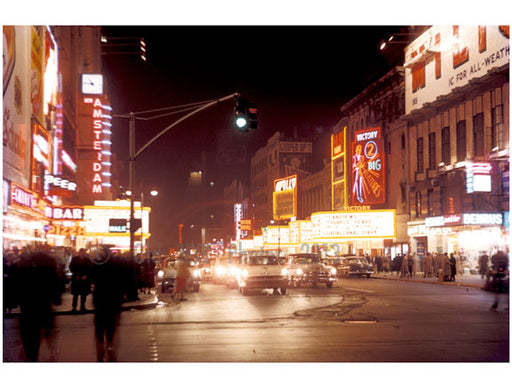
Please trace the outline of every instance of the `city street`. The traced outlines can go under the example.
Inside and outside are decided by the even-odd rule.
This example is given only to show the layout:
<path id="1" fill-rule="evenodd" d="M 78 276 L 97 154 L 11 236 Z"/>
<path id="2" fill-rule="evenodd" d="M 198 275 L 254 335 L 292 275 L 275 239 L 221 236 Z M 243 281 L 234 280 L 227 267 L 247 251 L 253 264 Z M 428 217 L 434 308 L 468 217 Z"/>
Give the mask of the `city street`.
<path id="1" fill-rule="evenodd" d="M 468 362 L 509 362 L 509 320 L 508 303 L 499 307 L 497 312 L 488 311 L 494 296 L 477 287 L 372 279 L 341 279 L 332 289 L 304 287 L 290 290 L 284 295 L 273 295 L 272 290 L 253 291 L 247 297 L 223 285 L 203 284 L 198 293 L 188 293 L 187 301 L 175 302 L 167 295 L 158 295 L 160 302 L 156 307 L 123 311 L 118 334 L 118 361 L 127 362 Z M 53 355 L 55 362 L 95 362 L 95 349 L 93 333 L 93 314 L 82 315 L 56 314 L 57 331 Z M 4 361 L 20 361 L 21 345 L 17 330 L 18 317 L 4 319 Z M 41 361 L 50 361 L 51 357 L 47 347 L 42 345 Z"/>

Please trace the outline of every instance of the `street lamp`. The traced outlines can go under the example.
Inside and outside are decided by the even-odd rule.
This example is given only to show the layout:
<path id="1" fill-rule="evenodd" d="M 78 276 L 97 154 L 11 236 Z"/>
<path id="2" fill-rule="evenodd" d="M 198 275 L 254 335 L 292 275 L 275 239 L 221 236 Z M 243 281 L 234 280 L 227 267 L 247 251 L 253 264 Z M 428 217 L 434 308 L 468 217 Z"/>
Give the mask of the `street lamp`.
<path id="1" fill-rule="evenodd" d="M 127 118 L 130 120 L 129 149 L 129 188 L 131 192 L 130 197 L 130 256 L 134 258 L 134 230 L 133 225 L 134 217 L 133 192 L 135 172 L 134 166 L 136 158 L 160 137 L 168 131 L 183 121 L 199 112 L 219 103 L 239 96 L 238 92 L 218 99 L 204 102 L 185 105 L 140 112 L 136 114 L 152 113 L 159 111 L 174 109 L 179 108 L 183 108 L 182 110 L 170 112 L 147 118 L 141 117 L 137 117 L 135 112 L 123 115 L 114 115 L 115 118 Z M 185 115 L 168 126 L 150 140 L 136 152 L 135 148 L 135 120 L 149 120 L 162 117 L 167 115 L 179 113 L 193 109 L 193 111 Z"/>

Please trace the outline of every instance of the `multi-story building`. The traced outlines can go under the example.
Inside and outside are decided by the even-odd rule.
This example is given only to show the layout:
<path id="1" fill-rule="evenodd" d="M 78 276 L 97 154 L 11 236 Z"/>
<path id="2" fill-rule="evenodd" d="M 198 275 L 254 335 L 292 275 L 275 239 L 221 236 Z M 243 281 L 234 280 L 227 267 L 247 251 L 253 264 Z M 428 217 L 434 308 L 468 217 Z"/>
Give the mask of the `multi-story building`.
<path id="1" fill-rule="evenodd" d="M 63 246 L 76 247 L 77 236 L 84 232 L 84 205 L 93 206 L 95 200 L 111 200 L 111 161 L 110 156 L 111 114 L 101 68 L 100 27 L 58 26 L 3 26 L 4 44 L 3 153 L 3 234 L 4 248 L 40 243 Z"/>
<path id="2" fill-rule="evenodd" d="M 474 264 L 481 253 L 507 249 L 509 206 L 509 35 L 509 26 L 433 26 L 410 44 L 405 50 L 405 97 L 408 128 L 406 146 L 411 150 L 407 163 L 410 167 L 408 174 L 411 219 L 409 226 L 412 250 L 422 254 L 427 251 L 458 253 L 470 263 Z"/>
<path id="3" fill-rule="evenodd" d="M 312 142 L 305 139 L 287 139 L 281 132 L 277 132 L 268 140 L 266 145 L 257 150 L 251 160 L 251 199 L 253 207 L 253 225 L 255 233 L 264 226 L 268 225 L 273 218 L 273 202 L 274 180 L 290 176 L 296 175 L 299 182 L 304 178 L 311 174 L 312 164 Z"/>
<path id="4" fill-rule="evenodd" d="M 340 139 L 337 152 L 342 154 L 341 158 L 333 157 L 333 210 L 361 212 L 380 209 L 394 209 L 396 213 L 396 237 L 393 241 L 385 240 L 368 242 L 363 240 L 348 242 L 356 249 L 368 252 L 372 249 L 377 253 L 383 253 L 384 248 L 391 248 L 390 254 L 401 253 L 408 243 L 407 227 L 408 215 L 407 172 L 407 155 L 409 150 L 405 141 L 407 134 L 406 122 L 401 119 L 405 111 L 404 93 L 405 88 L 403 67 L 395 67 L 381 78 L 367 87 L 360 93 L 340 108 L 342 117 L 333 131 Z"/>

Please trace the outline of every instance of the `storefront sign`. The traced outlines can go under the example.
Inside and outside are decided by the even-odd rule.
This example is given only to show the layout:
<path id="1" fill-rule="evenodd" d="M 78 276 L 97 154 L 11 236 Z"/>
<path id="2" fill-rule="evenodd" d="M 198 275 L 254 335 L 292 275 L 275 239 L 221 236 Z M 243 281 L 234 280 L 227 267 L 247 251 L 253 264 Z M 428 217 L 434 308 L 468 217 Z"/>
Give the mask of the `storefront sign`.
<path id="1" fill-rule="evenodd" d="M 480 163 L 466 162 L 466 193 L 481 192 L 491 192 L 491 177 L 492 165 L 489 163 Z"/>
<path id="2" fill-rule="evenodd" d="M 37 202 L 37 194 L 27 189 L 23 188 L 15 183 L 11 181 L 11 194 L 10 196 L 11 200 L 11 204 L 13 204 L 32 209 L 36 208 Z"/>
<path id="3" fill-rule="evenodd" d="M 67 207 L 61 206 L 63 207 L 46 207 L 45 212 L 46 217 L 51 219 L 58 220 L 82 220 L 84 216 L 84 211 L 82 207 L 71 206 Z"/>
<path id="4" fill-rule="evenodd" d="M 45 174 L 45 192 L 48 192 L 48 195 L 57 195 L 65 197 L 71 196 L 77 189 L 77 184 L 61 177 L 49 174 Z"/>
<path id="5" fill-rule="evenodd" d="M 396 238 L 395 221 L 395 210 L 376 210 L 367 212 L 326 212 L 314 213 L 311 215 L 314 231 L 314 240 L 331 241 L 338 239 L 371 238 Z"/>
<path id="6" fill-rule="evenodd" d="M 127 220 L 125 219 L 110 219 L 109 222 L 109 233 L 125 233 L 128 231 L 127 224 Z"/>
<path id="7" fill-rule="evenodd" d="M 503 215 L 500 213 L 465 213 L 463 214 L 455 214 L 446 216 L 430 217 L 425 217 L 425 225 L 428 227 L 442 227 L 446 226 L 467 225 L 503 225 Z"/>

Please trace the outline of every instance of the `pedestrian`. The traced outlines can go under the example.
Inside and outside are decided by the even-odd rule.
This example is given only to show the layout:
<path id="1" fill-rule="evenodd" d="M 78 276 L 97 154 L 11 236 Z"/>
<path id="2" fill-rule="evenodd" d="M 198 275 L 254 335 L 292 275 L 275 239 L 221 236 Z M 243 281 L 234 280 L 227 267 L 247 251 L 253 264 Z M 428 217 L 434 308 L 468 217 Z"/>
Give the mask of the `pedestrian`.
<path id="1" fill-rule="evenodd" d="M 180 257 L 177 262 L 176 277 L 176 290 L 177 296 L 180 301 L 185 301 L 187 300 L 184 295 L 187 289 L 187 284 L 190 274 L 188 266 L 183 257 Z"/>
<path id="2" fill-rule="evenodd" d="M 457 273 L 457 264 L 455 256 L 453 253 L 451 253 L 449 258 L 450 268 L 450 275 L 449 280 L 451 281 L 455 281 L 455 276 Z"/>
<path id="3" fill-rule="evenodd" d="M 5 251 L 3 255 L 3 305 L 4 311 L 8 314 L 10 314 L 13 308 L 17 307 L 16 296 L 14 288 L 14 276 L 13 272 L 15 267 L 13 264 L 15 260 L 18 256 L 18 249 L 16 248 L 11 251 Z"/>
<path id="4" fill-rule="evenodd" d="M 390 255 L 385 255 L 383 259 L 383 263 L 382 264 L 384 273 L 387 275 L 387 274 L 390 270 L 391 264 L 391 259 Z"/>
<path id="5" fill-rule="evenodd" d="M 117 360 L 117 344 L 115 340 L 116 329 L 119 323 L 121 308 L 122 304 L 125 300 L 125 296 L 130 293 L 129 289 L 131 282 L 132 273 L 129 262 L 118 256 L 112 254 L 107 246 L 97 246 L 91 252 L 91 259 L 93 263 L 91 270 L 91 280 L 94 287 L 93 292 L 93 302 L 95 309 L 95 314 L 94 318 L 95 330 L 97 362 Z"/>
<path id="6" fill-rule="evenodd" d="M 492 266 L 491 273 L 491 289 L 494 293 L 495 296 L 493 304 L 490 309 L 496 312 L 500 302 L 500 299 L 504 299 L 508 295 L 509 289 L 509 281 L 508 258 L 502 251 L 498 251 L 496 254 L 491 257 Z"/>
<path id="7" fill-rule="evenodd" d="M 407 256 L 401 256 L 401 262 L 400 273 L 400 277 L 406 277 L 408 273 L 408 261 Z"/>
<path id="8" fill-rule="evenodd" d="M 447 253 L 444 253 L 442 256 L 443 270 L 443 281 L 450 281 L 451 273 L 451 266 L 449 258 Z"/>
<path id="9" fill-rule="evenodd" d="M 144 261 L 142 264 L 142 274 L 144 287 L 142 292 L 149 294 L 151 293 L 155 286 L 155 266 L 156 266 L 155 262 L 152 258 L 152 253 Z"/>
<path id="10" fill-rule="evenodd" d="M 487 252 L 484 251 L 482 255 L 480 256 L 478 260 L 479 274 L 480 274 L 482 279 L 484 279 L 484 277 L 487 277 L 488 268 L 489 256 L 488 257 Z"/>
<path id="11" fill-rule="evenodd" d="M 432 253 L 428 252 L 424 259 L 423 264 L 424 276 L 422 277 L 427 278 L 428 276 L 428 278 L 432 277 L 433 259 Z"/>
<path id="12" fill-rule="evenodd" d="M 377 272 L 380 273 L 383 271 L 383 260 L 381 256 L 379 255 L 375 257 L 375 263 Z"/>
<path id="13" fill-rule="evenodd" d="M 413 277 L 413 272 L 414 262 L 413 255 L 408 254 L 407 257 L 407 269 L 408 275 L 409 277 Z"/>
<path id="14" fill-rule="evenodd" d="M 39 352 L 42 334 L 50 350 L 50 356 L 53 360 L 55 350 L 53 344 L 55 336 L 54 323 L 54 317 L 52 313 L 53 305 L 61 305 L 61 297 L 64 287 L 63 275 L 58 271 L 57 260 L 45 250 L 37 249 L 30 251 L 26 250 L 14 261 L 13 278 L 14 290 L 20 310 L 20 332 L 26 359 L 31 362 L 39 361 Z"/>
<path id="15" fill-rule="evenodd" d="M 72 303 L 72 311 L 76 313 L 77 309 L 78 300 L 80 297 L 80 312 L 86 312 L 86 299 L 91 290 L 91 283 L 90 272 L 92 263 L 84 248 L 81 248 L 77 255 L 73 256 L 69 265 L 69 269 L 72 274 L 71 281 L 71 292 L 73 296 Z"/>

